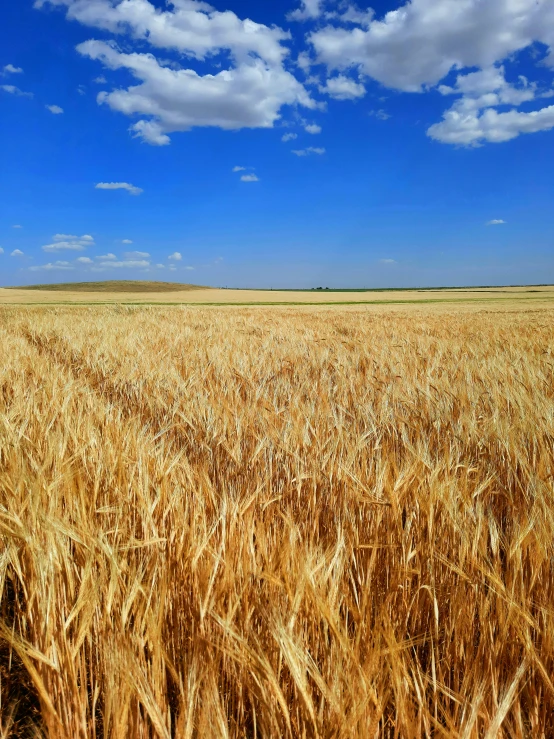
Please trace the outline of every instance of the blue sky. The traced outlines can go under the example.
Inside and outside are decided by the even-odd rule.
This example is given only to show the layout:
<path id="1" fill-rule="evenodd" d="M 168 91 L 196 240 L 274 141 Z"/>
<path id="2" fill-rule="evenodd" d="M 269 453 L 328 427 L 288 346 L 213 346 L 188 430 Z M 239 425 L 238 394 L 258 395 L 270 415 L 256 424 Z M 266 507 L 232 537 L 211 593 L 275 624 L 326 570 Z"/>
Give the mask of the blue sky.
<path id="1" fill-rule="evenodd" d="M 20 0 L 2 5 L 0 31 L 0 131 L 3 144 L 0 184 L 0 285 L 101 279 L 153 279 L 237 287 L 363 287 L 554 283 L 554 181 L 550 168 L 554 152 L 554 4 L 549 0 L 377 0 L 370 5 L 320 0 L 260 2 L 229 0 L 209 4 L 193 0 Z"/>

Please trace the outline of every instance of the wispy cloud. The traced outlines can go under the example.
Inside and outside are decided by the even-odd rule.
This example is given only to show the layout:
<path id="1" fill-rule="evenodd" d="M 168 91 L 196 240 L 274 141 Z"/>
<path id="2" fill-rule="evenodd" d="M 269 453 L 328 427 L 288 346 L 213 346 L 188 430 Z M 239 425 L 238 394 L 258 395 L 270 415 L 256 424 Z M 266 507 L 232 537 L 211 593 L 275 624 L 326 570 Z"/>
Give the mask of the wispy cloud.
<path id="1" fill-rule="evenodd" d="M 123 239 L 121 243 L 124 244 L 129 245 L 133 243 L 133 241 L 129 239 Z"/>
<path id="2" fill-rule="evenodd" d="M 389 264 L 387 265 L 396 264 L 397 262 L 397 261 L 393 259 L 389 258 L 384 258 L 379 260 L 381 264 Z"/>
<path id="3" fill-rule="evenodd" d="M 21 229 L 23 228 L 22 225 L 18 224 L 16 224 L 12 226 L 12 228 L 17 229 Z"/>
<path id="4" fill-rule="evenodd" d="M 10 74 L 19 74 L 23 73 L 23 69 L 19 67 L 17 67 L 11 64 L 6 64 L 3 68 L 0 74 L 3 76 L 6 76 Z"/>
<path id="5" fill-rule="evenodd" d="M 326 153 L 326 149 L 321 147 L 309 147 L 299 150 L 292 150 L 292 153 L 299 157 L 303 157 L 308 156 L 312 154 L 317 155 L 322 155 Z"/>
<path id="6" fill-rule="evenodd" d="M 260 181 L 256 174 L 251 173 L 253 174 L 242 175 L 240 179 L 243 182 L 256 182 Z"/>
<path id="7" fill-rule="evenodd" d="M 310 134 L 317 134 L 321 133 L 322 129 L 322 127 L 316 124 L 306 124 L 304 128 L 305 131 Z"/>
<path id="8" fill-rule="evenodd" d="M 246 171 L 247 168 L 243 166 L 235 166 L 234 168 L 233 166 L 232 172 L 235 173 L 243 171 Z"/>
<path id="9" fill-rule="evenodd" d="M 386 112 L 385 110 L 381 109 L 377 110 L 369 111 L 369 115 L 374 117 L 378 119 L 378 120 L 385 121 L 391 118 L 391 115 Z"/>
<path id="10" fill-rule="evenodd" d="M 75 267 L 66 261 L 57 261 L 53 263 L 49 263 L 42 265 L 37 265 L 29 267 L 29 271 L 40 271 L 47 270 L 45 271 L 56 270 L 73 270 Z"/>
<path id="11" fill-rule="evenodd" d="M 45 106 L 52 114 L 57 115 L 63 114 L 64 112 L 63 108 L 57 105 L 47 105 Z"/>
<path id="12" fill-rule="evenodd" d="M 33 98 L 33 93 L 27 92 L 21 90 L 17 87 L 13 85 L 0 85 L 0 89 L 8 93 L 16 96 L 21 97 Z"/>
<path id="13" fill-rule="evenodd" d="M 87 234 L 80 236 L 65 234 L 55 234 L 52 238 L 52 243 L 42 246 L 42 250 L 48 253 L 54 253 L 60 251 L 84 251 L 87 247 L 94 246 L 94 239 L 91 235 Z"/>
<path id="14" fill-rule="evenodd" d="M 116 255 L 112 253 L 109 253 L 105 255 L 99 255 L 94 258 L 98 260 L 100 261 L 117 260 L 117 259 Z"/>
<path id="15" fill-rule="evenodd" d="M 150 254 L 146 252 L 138 251 L 132 251 L 130 252 L 126 252 L 124 255 L 125 259 L 144 259 L 150 257 Z"/>
<path id="16" fill-rule="evenodd" d="M 505 223 L 507 222 L 502 219 L 494 219 L 489 221 L 485 224 L 488 226 L 500 225 L 507 224 Z"/>
<path id="17" fill-rule="evenodd" d="M 282 136 L 281 140 L 286 143 L 286 142 L 297 139 L 297 135 L 298 134 L 290 132 L 292 133 L 287 133 Z"/>
<path id="18" fill-rule="evenodd" d="M 146 260 L 122 260 L 120 261 L 106 261 L 100 262 L 100 267 L 105 268 L 146 268 L 150 266 L 150 262 Z"/>
<path id="19" fill-rule="evenodd" d="M 0 248 L 0 254 L 3 254 L 4 252 L 4 250 L 1 246 Z"/>
<path id="20" fill-rule="evenodd" d="M 130 194 L 135 195 L 139 195 L 143 193 L 143 189 L 126 182 L 100 182 L 95 185 L 95 189 L 106 190 L 121 190 L 119 189 L 127 190 Z"/>

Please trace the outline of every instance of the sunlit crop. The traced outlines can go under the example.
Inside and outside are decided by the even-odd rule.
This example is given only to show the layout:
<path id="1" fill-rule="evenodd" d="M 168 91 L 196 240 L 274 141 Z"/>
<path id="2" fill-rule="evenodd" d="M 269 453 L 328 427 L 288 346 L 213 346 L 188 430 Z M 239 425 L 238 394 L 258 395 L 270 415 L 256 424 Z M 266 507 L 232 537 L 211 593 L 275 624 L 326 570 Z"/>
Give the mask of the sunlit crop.
<path id="1" fill-rule="evenodd" d="M 372 313 L 362 308 L 89 308 L 3 308 L 0 315 L 0 579 L 2 589 L 0 635 L 0 736 L 43 736 L 53 739 L 317 738 L 554 737 L 554 312 L 422 312 Z"/>

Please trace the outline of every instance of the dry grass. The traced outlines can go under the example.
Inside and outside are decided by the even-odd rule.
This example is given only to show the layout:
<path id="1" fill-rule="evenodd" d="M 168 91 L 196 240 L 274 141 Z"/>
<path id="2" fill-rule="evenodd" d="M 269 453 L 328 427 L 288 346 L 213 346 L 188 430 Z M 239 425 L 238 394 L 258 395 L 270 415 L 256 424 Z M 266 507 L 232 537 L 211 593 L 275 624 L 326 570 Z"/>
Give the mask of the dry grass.
<path id="1" fill-rule="evenodd" d="M 82 282 L 47 284 L 10 288 L 5 289 L 10 290 L 65 292 L 117 293 L 154 293 L 177 292 L 206 289 L 202 286 L 179 283 L 158 281 L 107 280 L 109 281 Z"/>
<path id="2" fill-rule="evenodd" d="M 475 305 L 480 309 L 488 304 L 497 308 L 509 307 L 518 310 L 535 309 L 539 307 L 554 307 L 554 286 L 533 286 L 518 288 L 459 289 L 367 291 L 354 292 L 342 291 L 243 290 L 190 287 L 172 291 L 153 291 L 138 288 L 136 283 L 129 283 L 126 289 L 108 289 L 110 283 L 97 283 L 104 286 L 103 290 L 93 289 L 60 290 L 40 289 L 0 288 L 0 304 L 93 304 L 97 303 L 132 304 L 197 304 L 201 305 L 232 304 L 244 305 L 267 304 L 310 304 L 355 303 L 398 305 L 404 308 L 408 305 L 456 305 L 465 309 Z M 156 283 L 143 283 L 152 286 Z"/>
<path id="3" fill-rule="evenodd" d="M 0 311 L 0 504 L 2 615 L 0 630 L 0 736 L 45 736 L 51 739 L 204 738 L 277 738 L 554 737 L 554 312 L 443 314 L 373 314 L 367 311 L 92 307 Z"/>

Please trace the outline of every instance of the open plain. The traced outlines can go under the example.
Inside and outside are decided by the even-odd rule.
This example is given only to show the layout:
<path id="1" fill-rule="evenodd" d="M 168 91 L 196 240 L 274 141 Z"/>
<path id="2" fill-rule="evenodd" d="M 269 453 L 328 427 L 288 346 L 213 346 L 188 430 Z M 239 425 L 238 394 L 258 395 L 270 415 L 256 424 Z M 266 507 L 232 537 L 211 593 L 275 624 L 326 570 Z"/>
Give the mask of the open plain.
<path id="1" fill-rule="evenodd" d="M 0 662 L 0 736 L 45 736 L 51 739 L 350 737 L 357 739 L 439 737 L 552 737 L 554 728 L 554 310 L 552 288 L 447 293 L 333 293 L 333 301 L 380 300 L 382 305 L 293 307 L 81 305 L 0 307 L 0 507 L 2 612 Z M 285 293 L 205 290 L 169 298 L 180 303 L 286 301 Z M 1 290 L 1 302 L 61 302 L 61 294 Z M 299 293 L 306 302 L 331 301 L 331 294 Z M 68 297 L 68 301 L 94 302 L 87 292 Z M 149 293 L 144 302 L 168 302 Z"/>

